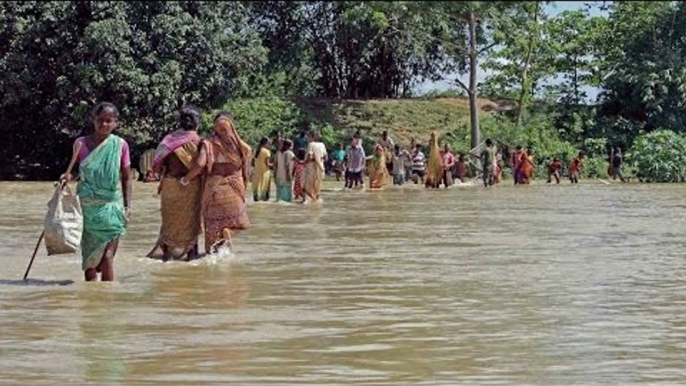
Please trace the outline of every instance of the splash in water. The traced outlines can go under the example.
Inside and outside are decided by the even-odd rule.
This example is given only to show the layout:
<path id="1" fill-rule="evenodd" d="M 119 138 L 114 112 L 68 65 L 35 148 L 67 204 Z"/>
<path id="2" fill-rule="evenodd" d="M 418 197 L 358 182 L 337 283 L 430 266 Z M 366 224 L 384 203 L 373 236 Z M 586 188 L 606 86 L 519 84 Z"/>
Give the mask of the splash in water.
<path id="1" fill-rule="evenodd" d="M 208 254 L 197 260 L 192 261 L 190 264 L 196 266 L 211 266 L 216 265 L 239 264 L 245 263 L 248 259 L 245 257 L 236 255 L 229 246 L 224 245 L 219 247 L 216 252 Z"/>

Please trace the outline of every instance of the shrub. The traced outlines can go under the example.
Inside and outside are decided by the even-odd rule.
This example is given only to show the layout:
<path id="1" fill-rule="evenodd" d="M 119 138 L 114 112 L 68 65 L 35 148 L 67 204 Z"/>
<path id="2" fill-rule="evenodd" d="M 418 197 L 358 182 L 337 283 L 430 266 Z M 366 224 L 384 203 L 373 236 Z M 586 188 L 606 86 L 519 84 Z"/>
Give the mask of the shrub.
<path id="1" fill-rule="evenodd" d="M 605 158 L 598 156 L 592 156 L 585 159 L 584 162 L 582 171 L 584 176 L 587 178 L 604 178 L 608 177 L 608 162 Z"/>
<path id="2" fill-rule="evenodd" d="M 686 181 L 686 138 L 682 135 L 676 133 L 670 130 L 660 130 L 646 134 L 642 134 L 636 139 L 631 155 L 627 156 L 627 160 L 636 170 L 636 175 L 642 182 L 682 182 Z"/>

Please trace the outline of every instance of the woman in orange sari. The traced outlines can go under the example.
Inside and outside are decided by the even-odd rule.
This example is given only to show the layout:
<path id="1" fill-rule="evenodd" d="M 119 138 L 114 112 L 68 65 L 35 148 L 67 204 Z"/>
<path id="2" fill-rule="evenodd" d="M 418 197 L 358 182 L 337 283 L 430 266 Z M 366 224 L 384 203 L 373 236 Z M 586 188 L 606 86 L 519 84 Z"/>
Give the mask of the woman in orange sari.
<path id="1" fill-rule="evenodd" d="M 532 152 L 531 148 L 528 148 L 527 151 L 522 154 L 521 158 L 520 167 L 521 183 L 526 184 L 530 184 L 531 180 L 533 179 L 534 167 Z"/>
<path id="2" fill-rule="evenodd" d="M 247 215 L 245 194 L 248 176 L 248 168 L 250 160 L 251 148 L 241 139 L 236 130 L 232 118 L 228 113 L 222 112 L 215 117 L 213 130 L 214 134 L 202 141 L 195 167 L 188 174 L 185 178 L 189 180 L 204 172 L 204 190 L 201 204 L 205 230 L 205 248 L 207 253 L 213 252 L 218 247 L 222 245 L 232 246 L 232 236 L 241 230 L 248 229 L 251 225 Z"/>

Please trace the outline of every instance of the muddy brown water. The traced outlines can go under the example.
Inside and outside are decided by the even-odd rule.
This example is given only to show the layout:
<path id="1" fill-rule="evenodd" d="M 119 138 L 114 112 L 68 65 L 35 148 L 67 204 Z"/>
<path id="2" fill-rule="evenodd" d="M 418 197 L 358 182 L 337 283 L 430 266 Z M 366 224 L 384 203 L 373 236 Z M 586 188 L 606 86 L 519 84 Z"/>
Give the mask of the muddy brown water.
<path id="1" fill-rule="evenodd" d="M 592 184 L 495 188 L 466 187 L 432 192 L 413 187 L 376 192 L 341 192 L 329 185 L 321 205 L 250 204 L 249 213 L 254 228 L 239 236 L 233 255 L 213 256 L 194 263 L 160 263 L 143 257 L 154 244 L 159 225 L 159 204 L 152 184 L 134 186 L 134 216 L 115 262 L 117 280 L 113 283 L 83 283 L 79 255 L 47 257 L 42 247 L 26 284 L 20 280 L 41 228 L 52 186 L 46 183 L 0 183 L 0 384 L 307 384 L 316 385 L 373 384 L 479 385 L 494 384 L 568 385 L 617 384 L 686 384 L 686 185 L 618 185 Z"/>

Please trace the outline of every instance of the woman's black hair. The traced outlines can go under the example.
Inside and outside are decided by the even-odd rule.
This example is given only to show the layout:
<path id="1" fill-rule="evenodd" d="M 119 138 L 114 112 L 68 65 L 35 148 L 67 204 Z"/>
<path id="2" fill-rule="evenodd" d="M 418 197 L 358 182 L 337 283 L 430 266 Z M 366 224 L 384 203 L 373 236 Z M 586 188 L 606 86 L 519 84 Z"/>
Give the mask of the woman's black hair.
<path id="1" fill-rule="evenodd" d="M 269 138 L 265 136 L 263 136 L 260 141 L 256 150 L 254 158 L 257 159 L 262 148 L 268 144 L 269 140 Z"/>
<path id="2" fill-rule="evenodd" d="M 293 141 L 289 140 L 284 140 L 282 146 L 280 150 L 283 152 L 290 150 L 293 146 Z"/>
<path id="3" fill-rule="evenodd" d="M 187 105 L 182 108 L 180 114 L 180 126 L 185 130 L 191 130 L 195 129 L 200 126 L 201 118 L 199 109 L 196 107 L 191 105 Z"/>
<path id="4" fill-rule="evenodd" d="M 118 119 L 119 117 L 119 111 L 116 106 L 112 103 L 103 101 L 95 105 L 91 112 L 91 118 L 94 120 L 101 114 L 106 110 L 110 110 L 112 111 L 115 118 Z"/>
<path id="5" fill-rule="evenodd" d="M 305 159 L 306 155 L 306 150 L 304 149 L 299 149 L 297 153 L 297 158 L 301 161 L 303 161 Z"/>

